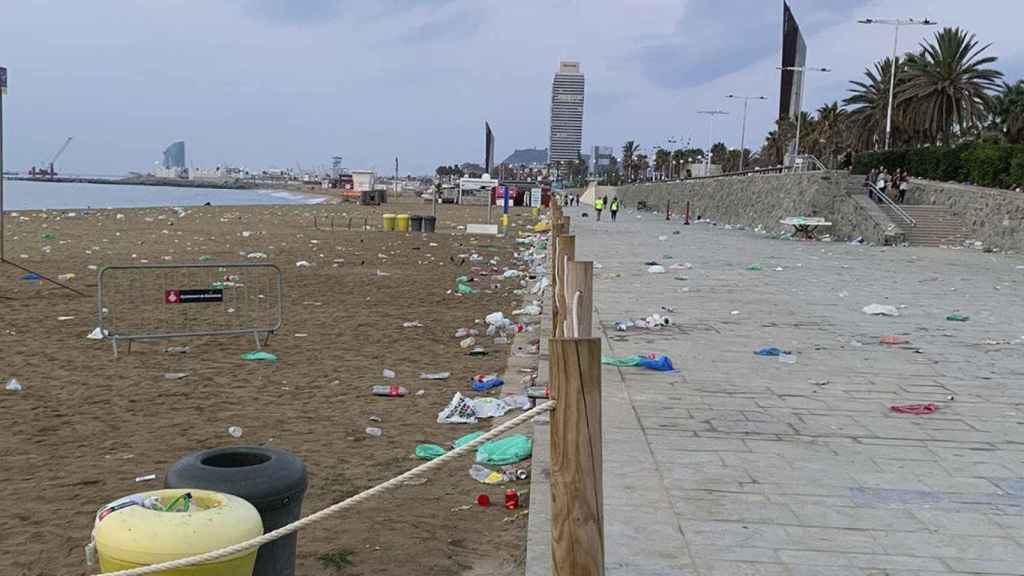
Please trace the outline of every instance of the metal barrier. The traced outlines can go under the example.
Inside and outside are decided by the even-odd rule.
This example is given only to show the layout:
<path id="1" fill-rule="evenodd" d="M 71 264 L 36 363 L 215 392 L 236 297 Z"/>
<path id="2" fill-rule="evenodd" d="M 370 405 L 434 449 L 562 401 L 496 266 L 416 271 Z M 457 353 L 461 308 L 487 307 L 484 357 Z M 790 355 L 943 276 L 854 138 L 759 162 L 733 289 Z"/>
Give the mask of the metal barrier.
<path id="1" fill-rule="evenodd" d="M 868 187 L 872 192 L 873 197 L 880 200 L 889 207 L 907 224 L 911 226 L 911 227 L 916 226 L 916 220 L 909 215 L 902 207 L 891 199 L 886 192 L 880 190 L 875 183 L 868 182 Z"/>
<path id="2" fill-rule="evenodd" d="M 127 341 L 130 353 L 132 340 L 175 338 L 201 336 L 253 335 L 259 350 L 280 327 L 283 320 L 283 277 L 280 269 L 273 264 L 255 263 L 206 263 L 185 265 L 171 264 L 108 266 L 98 271 L 97 308 L 99 330 L 112 341 L 115 357 L 121 340 Z"/>

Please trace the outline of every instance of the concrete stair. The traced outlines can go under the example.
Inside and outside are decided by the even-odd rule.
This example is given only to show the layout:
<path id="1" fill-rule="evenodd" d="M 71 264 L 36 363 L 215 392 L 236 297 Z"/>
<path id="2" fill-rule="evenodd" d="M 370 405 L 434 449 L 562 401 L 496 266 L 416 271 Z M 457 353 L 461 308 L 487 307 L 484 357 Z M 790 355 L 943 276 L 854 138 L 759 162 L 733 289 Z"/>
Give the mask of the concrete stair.
<path id="1" fill-rule="evenodd" d="M 901 205 L 902 209 L 916 221 L 914 225 L 907 224 L 889 205 L 880 205 L 883 211 L 895 222 L 899 223 L 905 234 L 906 241 L 911 245 L 918 246 L 960 245 L 967 237 L 967 232 L 961 219 L 950 209 L 944 206 L 922 205 Z"/>

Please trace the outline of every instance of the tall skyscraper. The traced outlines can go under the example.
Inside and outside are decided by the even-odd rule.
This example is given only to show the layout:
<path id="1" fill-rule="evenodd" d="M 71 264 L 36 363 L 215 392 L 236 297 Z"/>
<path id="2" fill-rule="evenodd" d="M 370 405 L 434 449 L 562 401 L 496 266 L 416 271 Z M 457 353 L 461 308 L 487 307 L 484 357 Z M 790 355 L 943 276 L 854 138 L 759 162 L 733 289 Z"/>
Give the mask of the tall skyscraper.
<path id="1" fill-rule="evenodd" d="M 562 61 L 553 81 L 550 122 L 549 163 L 560 161 L 576 161 L 579 157 L 582 141 L 584 98 L 584 78 L 578 62 Z"/>
<path id="2" fill-rule="evenodd" d="M 185 141 L 178 141 L 169 145 L 163 152 L 163 167 L 166 169 L 182 169 L 186 168 L 186 164 Z"/>

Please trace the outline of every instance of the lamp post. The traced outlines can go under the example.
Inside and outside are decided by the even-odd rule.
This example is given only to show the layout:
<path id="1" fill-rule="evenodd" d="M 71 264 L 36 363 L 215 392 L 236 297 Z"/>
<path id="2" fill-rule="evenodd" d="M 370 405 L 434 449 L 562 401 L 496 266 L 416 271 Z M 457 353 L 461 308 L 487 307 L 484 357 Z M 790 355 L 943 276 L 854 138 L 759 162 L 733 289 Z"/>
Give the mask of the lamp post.
<path id="1" fill-rule="evenodd" d="M 728 112 L 716 109 L 714 110 L 698 110 L 697 113 L 709 116 L 709 128 L 708 147 L 705 162 L 705 169 L 704 176 L 710 176 L 711 156 L 711 150 L 713 139 L 713 123 L 715 116 L 722 115 L 728 115 Z"/>
<path id="2" fill-rule="evenodd" d="M 729 94 L 726 98 L 733 99 L 741 99 L 744 103 L 741 135 L 739 165 L 738 171 L 743 172 L 745 150 L 745 132 L 749 100 L 767 100 L 767 98 L 763 96 L 741 96 L 733 94 Z"/>
<path id="3" fill-rule="evenodd" d="M 796 67 L 777 67 L 777 69 L 784 71 L 791 71 L 801 73 L 800 84 L 800 92 L 798 100 L 800 104 L 797 114 L 797 125 L 795 142 L 794 163 L 799 156 L 800 137 L 801 133 L 802 115 L 802 103 L 805 83 L 803 75 L 806 71 L 823 72 L 831 72 L 831 69 L 823 67 L 818 68 Z"/>
<path id="4" fill-rule="evenodd" d="M 894 99 L 894 91 L 897 53 L 898 49 L 899 29 L 902 26 L 909 26 L 913 25 L 928 26 L 936 25 L 937 23 L 926 18 L 921 20 L 917 20 L 912 18 L 880 19 L 869 19 L 858 20 L 858 23 L 865 24 L 878 24 L 892 26 L 894 29 L 894 36 L 889 87 L 887 118 L 886 123 L 885 146 L 886 151 L 890 148 L 891 138 L 891 130 Z"/>

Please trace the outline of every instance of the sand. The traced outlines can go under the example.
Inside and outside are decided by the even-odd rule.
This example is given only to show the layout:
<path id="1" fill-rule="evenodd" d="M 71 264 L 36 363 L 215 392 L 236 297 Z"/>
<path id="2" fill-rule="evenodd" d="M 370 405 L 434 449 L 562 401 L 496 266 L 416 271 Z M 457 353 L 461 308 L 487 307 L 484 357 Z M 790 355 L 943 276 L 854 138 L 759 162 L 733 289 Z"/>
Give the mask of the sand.
<path id="1" fill-rule="evenodd" d="M 435 416 L 456 391 L 468 392 L 472 374 L 504 370 L 510 350 L 483 339 L 492 353 L 483 357 L 466 356 L 453 332 L 498 309 L 508 314 L 521 303 L 518 281 L 478 277 L 461 255 L 476 253 L 512 266 L 512 240 L 455 234 L 454 224 L 485 221 L 486 208 L 443 207 L 439 233 L 427 236 L 359 230 L 364 215 L 378 225 L 381 209 L 342 206 L 192 207 L 182 217 L 173 209 L 26 212 L 8 216 L 7 258 L 47 275 L 76 274 L 70 283 L 90 296 L 84 298 L 45 284 L 20 281 L 21 271 L 0 264 L 0 384 L 15 376 L 25 389 L 19 393 L 0 391 L 0 473 L 6 497 L 0 523 L 0 574 L 91 574 L 82 557 L 97 507 L 120 496 L 161 487 L 165 469 L 178 458 L 193 451 L 232 444 L 258 444 L 291 450 L 307 463 L 310 481 L 303 511 L 307 514 L 390 478 L 418 464 L 412 455 L 417 442 L 445 443 L 486 425 L 438 425 Z M 298 574 L 521 574 L 527 520 L 499 507 L 451 510 L 474 502 L 480 492 L 500 503 L 505 488 L 483 487 L 468 476 L 469 458 L 434 474 L 426 484 L 408 487 L 300 533 Z M 96 325 L 94 265 L 196 261 L 202 255 L 238 262 L 241 252 L 262 251 L 285 272 L 285 323 L 266 349 L 281 358 L 276 364 L 241 361 L 240 354 L 254 349 L 251 337 L 227 337 L 141 342 L 115 360 L 109 343 L 84 339 Z M 370 386 L 383 383 L 382 368 L 393 369 L 412 395 L 395 399 L 370 396 Z M 319 555 L 340 550 L 351 551 L 352 566 L 337 572 L 320 564 Z M 476 275 L 481 293 L 461 298 L 447 293 L 462 274 Z M 451 371 L 451 380 L 430 382 L 417 379 L 420 372 Z M 411 202 L 405 206 L 387 205 L 387 211 L 429 212 L 430 206 Z M 188 354 L 163 353 L 168 345 L 190 345 Z M 385 430 L 379 439 L 365 434 L 369 425 Z M 156 473 L 157 480 L 136 484 L 135 477 Z M 165 380 L 163 373 L 188 373 L 182 380 Z M 228 435 L 230 425 L 244 429 L 239 440 Z M 523 227 L 530 222 L 523 211 L 513 219 Z M 420 321 L 424 327 L 402 328 L 405 321 Z M 349 215 L 355 215 L 354 231 L 346 230 Z M 311 267 L 295 267 L 298 260 L 310 261 Z"/>

